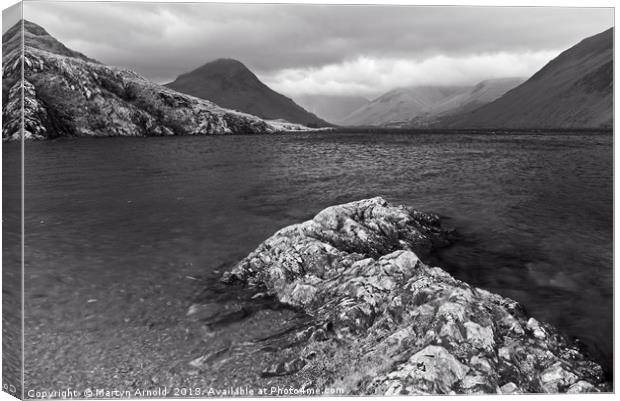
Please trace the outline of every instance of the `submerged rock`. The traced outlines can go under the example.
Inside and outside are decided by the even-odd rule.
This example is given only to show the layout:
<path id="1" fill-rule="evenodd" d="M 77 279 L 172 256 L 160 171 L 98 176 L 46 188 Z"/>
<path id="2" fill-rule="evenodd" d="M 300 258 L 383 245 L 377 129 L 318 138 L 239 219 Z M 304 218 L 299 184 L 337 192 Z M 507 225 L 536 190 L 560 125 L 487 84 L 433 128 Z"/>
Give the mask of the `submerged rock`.
<path id="1" fill-rule="evenodd" d="M 295 373 L 302 369 L 306 364 L 306 360 L 303 358 L 295 358 L 291 360 L 286 362 L 280 362 L 272 365 L 266 370 L 262 372 L 262 377 L 283 376 L 290 375 Z"/>
<path id="2" fill-rule="evenodd" d="M 296 374 L 303 380 L 310 379 L 319 386 L 340 387 L 353 394 L 500 393 L 574 392 L 607 390 L 601 367 L 588 359 L 552 327 L 527 317 L 519 304 L 512 300 L 469 285 L 456 279 L 440 268 L 430 266 L 421 261 L 434 249 L 450 243 L 451 232 L 442 229 L 437 216 L 419 212 L 404 206 L 395 206 L 378 197 L 326 208 L 309 221 L 284 228 L 265 241 L 222 278 L 225 283 L 241 282 L 304 312 L 312 318 L 311 327 L 298 334 L 298 355 L 307 355 L 291 369 L 287 361 L 274 364 L 264 375 Z"/>

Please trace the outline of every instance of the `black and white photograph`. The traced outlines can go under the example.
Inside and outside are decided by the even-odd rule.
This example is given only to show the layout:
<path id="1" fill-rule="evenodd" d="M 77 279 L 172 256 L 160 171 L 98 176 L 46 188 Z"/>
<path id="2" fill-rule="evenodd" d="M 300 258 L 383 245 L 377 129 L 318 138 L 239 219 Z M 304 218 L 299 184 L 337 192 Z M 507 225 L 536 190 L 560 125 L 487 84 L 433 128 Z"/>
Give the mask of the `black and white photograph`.
<path id="1" fill-rule="evenodd" d="M 2 4 L 2 391 L 19 399 L 91 399 L 558 394 L 614 392 L 614 2 L 457 4 L 317 2 L 307 3 L 24 0 Z"/>

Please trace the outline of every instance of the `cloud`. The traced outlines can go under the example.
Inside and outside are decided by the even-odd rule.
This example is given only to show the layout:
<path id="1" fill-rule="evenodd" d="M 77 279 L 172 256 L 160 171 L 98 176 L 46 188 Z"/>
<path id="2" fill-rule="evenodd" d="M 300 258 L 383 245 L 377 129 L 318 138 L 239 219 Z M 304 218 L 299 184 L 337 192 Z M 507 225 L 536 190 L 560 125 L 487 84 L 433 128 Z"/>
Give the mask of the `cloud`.
<path id="1" fill-rule="evenodd" d="M 471 63 L 478 57 L 496 56 L 499 63 L 508 55 L 519 63 L 534 64 L 533 60 L 520 62 L 519 56 L 556 52 L 568 48 L 584 38 L 602 31 L 613 25 L 613 8 L 489 7 L 352 6 L 335 5 L 188 3 L 43 2 L 24 2 L 24 17 L 41 25 L 67 46 L 108 64 L 128 67 L 156 82 L 166 82 L 209 61 L 223 57 L 234 58 L 243 62 L 261 78 L 281 88 L 293 87 L 293 76 L 299 77 L 298 82 L 313 91 L 321 86 L 332 91 L 337 87 L 367 90 L 362 77 L 368 77 L 370 82 L 393 82 L 396 71 L 401 71 L 405 77 L 413 74 L 403 70 L 409 66 L 441 79 L 437 71 L 443 71 L 449 60 Z M 450 76 L 469 72 L 491 75 L 497 72 L 497 67 L 490 58 L 489 65 L 478 64 L 481 70 L 458 68 L 458 72 L 445 73 Z M 387 76 L 379 78 L 371 76 L 378 71 L 385 72 Z M 399 65 L 387 66 L 385 61 L 398 61 Z M 440 66 L 435 72 L 424 65 Z M 344 71 L 360 76 L 347 76 Z"/>
<path id="2" fill-rule="evenodd" d="M 428 85 L 470 85 L 486 79 L 508 77 L 528 77 L 538 70 L 551 59 L 557 55 L 559 51 L 539 51 L 520 53 L 499 53 L 454 57 L 440 55 L 421 60 L 361 57 L 351 61 L 318 67 L 283 69 L 272 75 L 263 77 L 267 84 L 276 90 L 295 96 L 305 94 L 343 95 L 352 93 L 369 96 L 375 96 L 397 87 Z"/>

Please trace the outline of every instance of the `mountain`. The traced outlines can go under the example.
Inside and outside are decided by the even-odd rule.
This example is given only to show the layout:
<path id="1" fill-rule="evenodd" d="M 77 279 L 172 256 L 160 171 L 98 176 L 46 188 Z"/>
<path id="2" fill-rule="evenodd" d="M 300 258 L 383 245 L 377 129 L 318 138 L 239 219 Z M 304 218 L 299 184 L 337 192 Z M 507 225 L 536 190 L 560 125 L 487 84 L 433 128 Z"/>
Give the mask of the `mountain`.
<path id="1" fill-rule="evenodd" d="M 104 65 L 64 46 L 41 27 L 24 20 L 24 50 L 22 55 L 21 48 L 21 21 L 3 35 L 3 140 L 19 139 L 21 119 L 21 73 L 22 61 L 24 68 L 24 137 L 40 139 L 64 136 L 145 136 L 168 135 L 199 135 L 237 133 L 266 133 L 285 130 L 306 129 L 300 125 L 279 121 L 266 121 L 255 116 L 225 109 L 211 102 L 176 92 L 170 89 L 150 82 L 133 71 Z"/>
<path id="2" fill-rule="evenodd" d="M 368 104 L 369 100 L 363 97 L 359 96 L 333 95 L 302 95 L 294 98 L 299 105 L 323 119 L 334 124 L 340 124 L 342 120 L 354 111 Z"/>
<path id="3" fill-rule="evenodd" d="M 472 87 L 466 86 L 421 86 L 395 89 L 383 95 L 355 111 L 341 121 L 342 125 L 377 126 L 421 127 L 431 126 L 447 116 L 467 112 L 495 100 L 511 89 L 523 82 L 523 78 L 502 78 L 485 80 Z"/>
<path id="4" fill-rule="evenodd" d="M 485 104 L 492 102 L 500 97 L 510 90 L 523 83 L 525 79 L 516 77 L 504 78 L 484 80 L 474 86 L 466 92 L 460 93 L 432 107 L 433 114 L 440 115 L 449 115 L 457 113 L 461 113 L 473 110 Z"/>
<path id="5" fill-rule="evenodd" d="M 516 77 L 506 78 L 490 79 L 482 81 L 464 92 L 458 93 L 431 106 L 423 113 L 414 117 L 401 125 L 412 127 L 433 127 L 438 125 L 441 121 L 450 116 L 463 114 L 476 109 L 497 99 L 513 88 L 524 82 L 525 79 Z"/>
<path id="6" fill-rule="evenodd" d="M 427 113 L 435 105 L 452 97 L 465 92 L 469 89 L 468 87 L 454 86 L 417 86 L 419 87 L 398 88 L 388 92 L 355 111 L 342 120 L 342 124 L 352 126 L 381 126 L 399 124 L 403 124 L 415 117 Z"/>
<path id="7" fill-rule="evenodd" d="M 456 128 L 598 128 L 602 127 L 609 128 L 613 126 L 613 27 L 603 32 L 588 38 L 563 52 L 521 85 L 511 90 L 495 101 L 470 112 L 442 121 L 441 126 Z"/>
<path id="8" fill-rule="evenodd" d="M 166 86 L 177 91 L 211 101 L 223 107 L 237 110 L 248 113 L 267 119 L 280 119 L 315 127 L 325 127 L 331 125 L 305 110 L 291 99 L 274 91 L 263 83 L 241 62 L 231 59 L 218 59 L 187 73 L 181 75 L 173 82 L 166 84 Z"/>

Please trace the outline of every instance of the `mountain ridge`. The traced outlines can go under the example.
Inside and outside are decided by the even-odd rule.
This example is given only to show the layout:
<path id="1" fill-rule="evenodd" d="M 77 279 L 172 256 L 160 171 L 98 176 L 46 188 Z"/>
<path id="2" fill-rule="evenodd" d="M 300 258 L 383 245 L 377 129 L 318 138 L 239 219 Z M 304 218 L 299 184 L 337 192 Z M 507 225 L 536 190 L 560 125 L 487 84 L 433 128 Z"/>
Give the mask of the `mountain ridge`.
<path id="1" fill-rule="evenodd" d="M 438 127 L 466 129 L 508 129 L 512 128 L 527 129 L 566 128 L 609 128 L 613 126 L 613 27 L 600 33 L 584 39 L 561 53 L 523 83 L 492 102 L 468 113 L 454 116 L 439 122 Z"/>
<path id="2" fill-rule="evenodd" d="M 21 44 L 21 35 L 19 35 L 22 31 L 22 21 L 23 21 L 24 42 L 24 46 L 27 46 L 61 55 L 78 58 L 90 62 L 99 63 L 99 61 L 90 58 L 79 52 L 69 49 L 62 43 L 49 34 L 44 28 L 27 20 L 22 20 L 2 34 L 3 53 L 11 52 Z"/>

